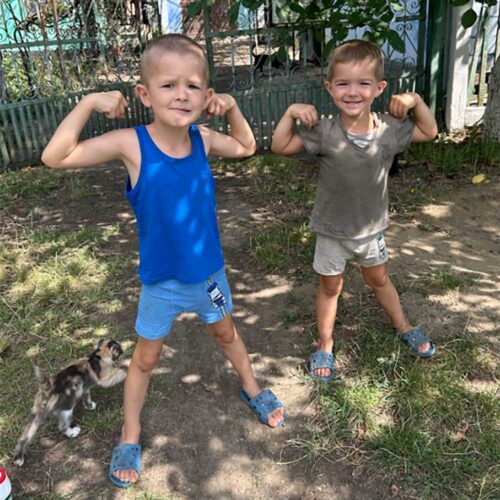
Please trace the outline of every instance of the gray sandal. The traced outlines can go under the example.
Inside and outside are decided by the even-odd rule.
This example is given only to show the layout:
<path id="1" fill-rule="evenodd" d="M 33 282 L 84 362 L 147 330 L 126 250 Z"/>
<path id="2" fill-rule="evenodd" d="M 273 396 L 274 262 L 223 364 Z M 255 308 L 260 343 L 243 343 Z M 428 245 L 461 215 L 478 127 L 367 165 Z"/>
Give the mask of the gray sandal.
<path id="1" fill-rule="evenodd" d="M 401 340 L 409 347 L 412 353 L 423 359 L 428 359 L 435 355 L 436 351 L 435 345 L 428 335 L 426 333 L 422 326 L 417 326 L 412 329 L 404 334 L 400 335 Z M 420 352 L 417 348 L 427 342 L 431 343 L 429 349 L 425 352 Z"/>

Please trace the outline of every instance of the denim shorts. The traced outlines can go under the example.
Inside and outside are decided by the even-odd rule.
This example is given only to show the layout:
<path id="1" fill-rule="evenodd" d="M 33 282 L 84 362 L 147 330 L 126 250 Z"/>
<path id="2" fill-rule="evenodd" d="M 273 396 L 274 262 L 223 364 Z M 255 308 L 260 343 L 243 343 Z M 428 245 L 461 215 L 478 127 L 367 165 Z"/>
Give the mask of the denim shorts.
<path id="1" fill-rule="evenodd" d="M 337 239 L 317 234 L 316 245 L 313 268 L 318 273 L 325 276 L 338 275 L 344 272 L 347 260 L 355 258 L 360 265 L 364 267 L 371 267 L 385 263 L 388 259 L 388 254 L 383 233 L 358 240 L 349 240 Z"/>
<path id="2" fill-rule="evenodd" d="M 156 340 L 165 336 L 170 332 L 172 324 L 178 315 L 184 312 L 196 312 L 204 324 L 216 323 L 230 314 L 233 308 L 229 285 L 226 277 L 224 266 L 210 277 L 205 281 L 197 284 L 186 284 L 176 280 L 168 280 L 150 285 L 143 285 L 140 296 L 136 324 L 136 331 L 140 336 L 150 340 Z"/>

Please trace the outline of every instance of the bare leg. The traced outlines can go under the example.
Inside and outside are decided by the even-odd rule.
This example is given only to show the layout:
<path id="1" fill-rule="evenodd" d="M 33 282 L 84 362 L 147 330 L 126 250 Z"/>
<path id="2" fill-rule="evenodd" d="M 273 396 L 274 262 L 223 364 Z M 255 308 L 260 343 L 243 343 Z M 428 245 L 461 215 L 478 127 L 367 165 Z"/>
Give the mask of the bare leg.
<path id="1" fill-rule="evenodd" d="M 128 371 L 124 387 L 124 418 L 120 443 L 128 443 L 135 444 L 139 442 L 141 428 L 140 423 L 140 417 L 150 379 L 151 374 L 159 359 L 164 339 L 154 340 L 149 340 L 139 337 Z M 114 475 L 122 481 L 131 482 L 136 482 L 139 478 L 138 473 L 132 469 L 123 469 L 115 472 Z"/>
<path id="2" fill-rule="evenodd" d="M 400 334 L 404 334 L 414 327 L 406 320 L 400 301 L 399 296 L 392 282 L 389 277 L 385 264 L 381 264 L 373 267 L 361 267 L 363 277 L 365 281 L 372 289 L 378 301 L 390 319 L 394 327 Z M 430 347 L 430 343 L 426 342 L 419 346 L 418 350 L 423 353 L 427 352 Z"/>
<path id="3" fill-rule="evenodd" d="M 261 390 L 255 378 L 245 346 L 237 331 L 232 318 L 229 316 L 218 322 L 207 325 L 209 331 L 227 359 L 229 360 L 241 379 L 243 388 L 250 398 L 257 396 Z M 275 427 L 282 421 L 284 408 L 278 408 L 270 414 L 268 423 L 271 427 Z"/>
<path id="4" fill-rule="evenodd" d="M 316 309 L 318 336 L 317 349 L 331 353 L 333 349 L 333 332 L 337 311 L 338 301 L 344 282 L 343 274 L 330 276 L 320 275 L 320 281 L 317 294 L 316 303 Z M 331 370 L 327 368 L 325 369 L 318 369 L 314 372 L 316 376 L 325 377 L 330 375 Z"/>

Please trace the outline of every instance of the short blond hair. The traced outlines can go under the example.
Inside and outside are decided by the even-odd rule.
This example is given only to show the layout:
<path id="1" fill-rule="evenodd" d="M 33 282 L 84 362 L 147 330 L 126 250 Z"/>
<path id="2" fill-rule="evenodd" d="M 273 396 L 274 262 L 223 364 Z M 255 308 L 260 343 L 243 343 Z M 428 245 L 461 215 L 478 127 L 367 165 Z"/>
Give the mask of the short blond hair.
<path id="1" fill-rule="evenodd" d="M 335 48 L 330 57 L 327 70 L 327 80 L 331 81 L 334 75 L 335 65 L 343 63 L 368 61 L 374 63 L 375 67 L 375 75 L 378 81 L 384 80 L 384 57 L 382 52 L 378 46 L 371 42 L 364 40 L 357 39 L 345 42 Z"/>
<path id="2" fill-rule="evenodd" d="M 154 68 L 154 56 L 157 52 L 164 53 L 175 53 L 181 55 L 190 54 L 200 58 L 203 64 L 204 70 L 203 75 L 205 83 L 208 84 L 209 80 L 209 69 L 208 62 L 204 48 L 198 42 L 183 34 L 166 34 L 154 39 L 148 44 L 141 57 L 141 80 L 143 84 L 146 84 L 149 77 Z"/>

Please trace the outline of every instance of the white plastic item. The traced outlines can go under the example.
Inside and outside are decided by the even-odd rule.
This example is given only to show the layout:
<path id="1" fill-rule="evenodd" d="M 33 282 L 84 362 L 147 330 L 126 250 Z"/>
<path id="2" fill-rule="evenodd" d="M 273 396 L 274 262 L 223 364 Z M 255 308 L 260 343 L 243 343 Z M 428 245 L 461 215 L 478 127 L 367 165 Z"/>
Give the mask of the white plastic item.
<path id="1" fill-rule="evenodd" d="M 5 470 L 0 468 L 0 500 L 11 500 L 12 498 L 12 493 L 11 484 L 9 479 Z"/>

